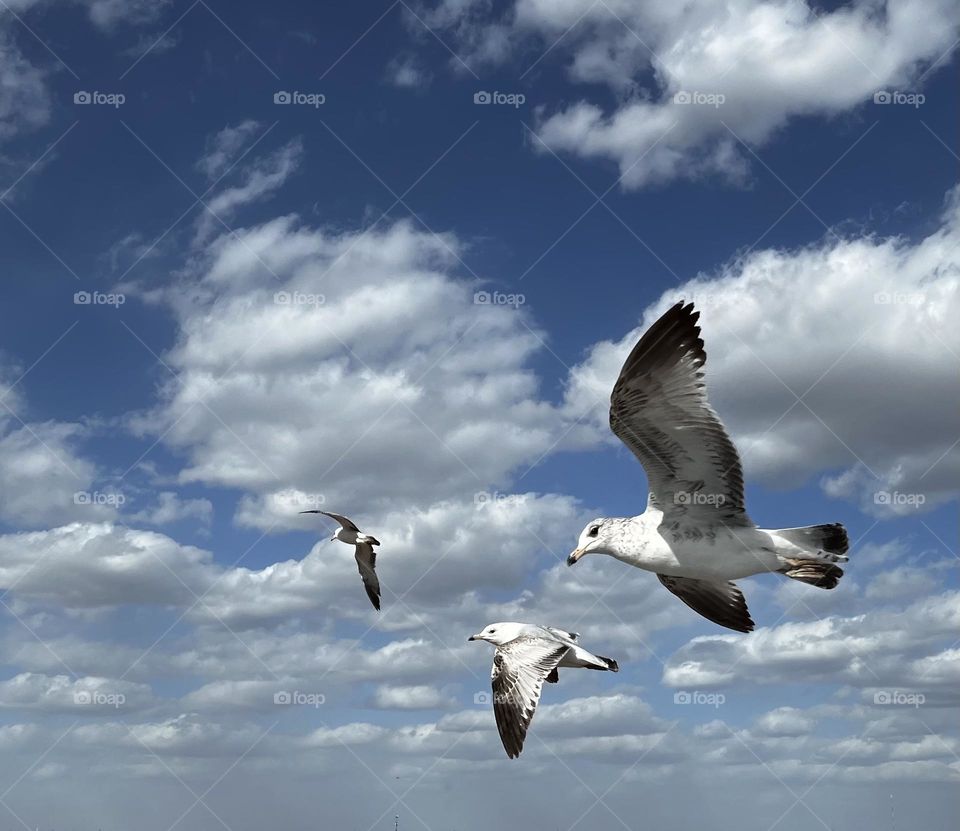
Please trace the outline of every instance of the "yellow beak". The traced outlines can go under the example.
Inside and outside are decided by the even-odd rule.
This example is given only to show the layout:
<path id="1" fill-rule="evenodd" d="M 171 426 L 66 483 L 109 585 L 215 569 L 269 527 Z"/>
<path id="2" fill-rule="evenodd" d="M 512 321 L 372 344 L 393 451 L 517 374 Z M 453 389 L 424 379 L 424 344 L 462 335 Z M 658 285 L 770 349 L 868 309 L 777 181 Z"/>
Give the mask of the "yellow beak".
<path id="1" fill-rule="evenodd" d="M 572 566 L 582 558 L 587 552 L 586 548 L 578 548 L 569 555 L 567 559 L 567 565 Z"/>

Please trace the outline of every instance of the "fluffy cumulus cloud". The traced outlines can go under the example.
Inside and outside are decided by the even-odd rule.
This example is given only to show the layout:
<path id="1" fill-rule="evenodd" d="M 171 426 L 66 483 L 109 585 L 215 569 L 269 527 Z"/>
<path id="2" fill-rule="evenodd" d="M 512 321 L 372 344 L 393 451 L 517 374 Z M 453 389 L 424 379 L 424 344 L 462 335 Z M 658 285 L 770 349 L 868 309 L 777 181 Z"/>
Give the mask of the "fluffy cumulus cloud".
<path id="1" fill-rule="evenodd" d="M 893 238 L 830 239 L 798 250 L 758 250 L 710 275 L 699 276 L 670 291 L 645 313 L 641 326 L 618 341 L 599 342 L 568 379 L 567 404 L 572 417 L 582 417 L 582 427 L 569 434 L 572 441 L 587 440 L 589 435 L 606 437 L 606 398 L 626 354 L 644 329 L 669 306 L 681 298 L 698 304 L 708 359 L 706 371 L 710 397 L 734 435 L 749 476 L 779 486 L 796 486 L 813 475 L 822 475 L 822 488 L 829 496 L 851 500 L 878 517 L 917 514 L 952 498 L 960 471 L 960 456 L 950 450 L 957 436 L 952 417 L 960 403 L 954 378 L 960 338 L 952 320 L 960 295 L 960 200 L 955 190 L 949 194 L 939 228 L 916 242 Z"/>
<path id="2" fill-rule="evenodd" d="M 538 400 L 537 379 L 528 364 L 541 343 L 524 311 L 474 303 L 474 285 L 455 276 L 461 244 L 454 236 L 422 233 L 405 221 L 380 230 L 340 234 L 309 228 L 290 215 L 215 240 L 187 294 L 178 287 L 168 295 L 179 321 L 179 339 L 164 359 L 176 376 L 165 386 L 162 406 L 132 426 L 161 435 L 170 447 L 188 457 L 180 481 L 245 489 L 251 496 L 241 506 L 242 521 L 266 527 L 277 521 L 287 523 L 302 505 L 364 505 L 368 515 L 414 499 L 422 507 L 452 496 L 468 497 L 501 484 L 518 465 L 534 461 L 549 448 L 560 423 L 555 409 Z"/>
<path id="3" fill-rule="evenodd" d="M 48 524 L 73 520 L 95 521 L 115 517 L 124 497 L 107 484 L 99 485 L 100 471 L 97 465 L 82 453 L 81 444 L 88 432 L 81 424 L 31 420 L 28 400 L 22 389 L 23 370 L 14 364 L 0 365 L 0 521 L 16 527 L 40 527 Z"/>
<path id="4" fill-rule="evenodd" d="M 852 687 L 909 690 L 935 697 L 957 672 L 957 652 L 952 646 L 958 621 L 958 592 L 950 591 L 922 599 L 902 608 L 880 608 L 852 617 L 834 615 L 807 622 L 789 622 L 758 631 L 740 640 L 726 635 L 698 636 L 671 656 L 664 669 L 663 681 L 671 686 L 689 688 L 717 687 L 738 683 L 775 683 L 802 679 L 808 682 L 832 680 Z"/>
<path id="5" fill-rule="evenodd" d="M 111 523 L 74 523 L 50 530 L 0 535 L 0 588 L 15 591 L 17 597 L 77 610 L 115 608 L 130 603 L 180 607 L 192 620 L 222 622 L 238 628 L 277 623 L 306 614 L 351 617 L 368 613 L 350 550 L 324 539 L 297 559 L 283 560 L 258 569 L 215 564 L 211 552 L 181 544 L 161 533 L 125 527 Z M 483 607 L 476 594 L 506 591 L 537 573 L 537 548 L 556 564 L 564 541 L 561 529 L 576 509 L 569 498 L 529 494 L 515 497 L 510 504 L 439 503 L 426 510 L 384 515 L 383 526 L 389 533 L 377 532 L 389 551 L 377 568 L 387 597 L 396 608 L 384 617 L 384 626 L 395 631 L 423 629 L 425 610 L 446 612 L 448 624 L 459 617 L 464 633 L 472 624 L 469 619 Z M 589 605 L 600 587 L 579 594 L 579 603 Z M 297 519 L 304 525 L 317 523 L 313 517 Z"/>
<path id="6" fill-rule="evenodd" d="M 50 530 L 0 536 L 1 557 L 0 579 L 5 590 L 15 590 L 17 597 L 74 609 L 91 609 L 133 604 L 182 605 L 205 589 L 213 579 L 209 553 L 179 544 L 161 534 L 124 528 L 110 524 L 75 523 Z"/>
<path id="7" fill-rule="evenodd" d="M 71 518 L 92 520 L 114 516 L 121 497 L 111 490 L 97 491 L 94 486 L 97 472 L 95 464 L 78 454 L 76 443 L 83 430 L 77 425 L 51 422 L 14 426 L 4 435 L 0 436 L 0 519 L 19 526 L 34 527 Z"/>
<path id="8" fill-rule="evenodd" d="M 839 114 L 871 101 L 875 92 L 888 89 L 913 90 L 956 44 L 960 12 L 950 0 L 891 0 L 883 4 L 862 0 L 827 11 L 796 0 L 737 0 L 731 4 L 704 0 L 680 4 L 635 3 L 628 0 L 552 2 L 545 0 L 516 0 L 504 7 L 481 1 L 446 0 L 433 7 L 427 21 L 454 36 L 461 58 L 470 66 L 511 62 L 526 69 L 540 59 L 546 64 L 561 55 L 572 81 L 608 85 L 619 101 L 610 109 L 585 98 L 543 115 L 538 133 L 553 150 L 616 161 L 628 188 L 710 173 L 741 180 L 750 159 L 739 143 L 762 144 L 794 116 Z"/>

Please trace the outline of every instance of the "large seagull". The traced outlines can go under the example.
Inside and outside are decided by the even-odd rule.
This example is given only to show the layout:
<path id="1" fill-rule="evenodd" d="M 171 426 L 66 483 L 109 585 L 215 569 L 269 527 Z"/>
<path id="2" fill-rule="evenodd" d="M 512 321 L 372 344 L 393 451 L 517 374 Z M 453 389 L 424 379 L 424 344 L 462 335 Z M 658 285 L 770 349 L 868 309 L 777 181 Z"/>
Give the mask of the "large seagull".
<path id="1" fill-rule="evenodd" d="M 649 496 L 645 513 L 629 518 L 598 518 L 587 524 L 567 562 L 572 566 L 588 553 L 607 554 L 627 564 L 656 573 L 663 585 L 694 611 L 720 625 L 745 633 L 755 628 L 743 595 L 732 580 L 763 572 L 774 572 L 825 589 L 833 589 L 844 572 L 837 564 L 847 562 L 848 536 L 841 523 L 772 530 L 758 529 L 745 513 L 742 469 L 738 453 L 714 410 L 707 402 L 702 370 L 706 357 L 693 304 L 677 303 L 649 328 L 627 357 L 611 394 L 610 425 L 613 432 L 641 462 L 648 476 Z"/>

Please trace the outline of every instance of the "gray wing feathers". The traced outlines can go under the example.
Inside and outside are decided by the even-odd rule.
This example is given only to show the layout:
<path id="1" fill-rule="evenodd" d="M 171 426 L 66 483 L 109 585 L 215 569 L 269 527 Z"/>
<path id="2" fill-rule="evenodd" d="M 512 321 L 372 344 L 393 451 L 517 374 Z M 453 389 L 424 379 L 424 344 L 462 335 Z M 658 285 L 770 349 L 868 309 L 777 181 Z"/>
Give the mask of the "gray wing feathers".
<path id="1" fill-rule="evenodd" d="M 355 547 L 355 557 L 365 590 L 376 611 L 380 611 L 380 587 L 379 580 L 375 572 L 376 558 L 376 553 L 371 545 L 364 543 L 358 543 Z"/>
<path id="2" fill-rule="evenodd" d="M 567 645 L 543 638 L 519 638 L 498 648 L 495 653 L 491 676 L 493 695 L 493 705 L 497 726 L 505 751 L 510 758 L 516 758 L 522 750 L 526 734 L 540 698 L 543 684 L 569 649 Z"/>
<path id="3" fill-rule="evenodd" d="M 675 519 L 679 515 L 695 513 L 736 525 L 751 525 L 744 511 L 743 476 L 738 453 L 719 419 L 707 401 L 702 370 L 706 357 L 693 304 L 676 304 L 648 329 L 625 361 L 611 395 L 610 428 L 637 457 L 646 471 L 652 493 L 650 502 Z"/>
<path id="4" fill-rule="evenodd" d="M 335 513 L 323 511 L 317 511 L 317 513 L 323 514 L 333 519 L 343 527 L 359 533 L 360 529 L 348 518 L 344 516 Z"/>

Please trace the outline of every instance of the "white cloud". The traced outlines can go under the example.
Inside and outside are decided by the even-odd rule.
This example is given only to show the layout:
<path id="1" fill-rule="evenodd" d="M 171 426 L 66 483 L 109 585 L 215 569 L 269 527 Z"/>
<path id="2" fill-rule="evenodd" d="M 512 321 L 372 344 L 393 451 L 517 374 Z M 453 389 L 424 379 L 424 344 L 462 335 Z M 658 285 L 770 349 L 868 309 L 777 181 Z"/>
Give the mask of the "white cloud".
<path id="1" fill-rule="evenodd" d="M 25 599 L 78 609 L 111 607 L 126 604 L 184 605 L 205 589 L 212 577 L 209 555 L 199 549 L 179 545 L 161 534 L 124 528 L 107 523 L 89 524 L 74 523 L 50 530 L 0 536 L 0 586 Z"/>
<path id="2" fill-rule="evenodd" d="M 234 126 L 229 125 L 207 139 L 204 155 L 197 161 L 196 166 L 208 179 L 215 180 L 225 173 L 231 166 L 236 163 L 241 155 L 252 143 L 254 137 L 263 132 L 262 124 L 252 119 L 247 119 Z"/>
<path id="3" fill-rule="evenodd" d="M 107 678 L 87 677 L 72 679 L 66 675 L 50 676 L 27 672 L 19 674 L 0 683 L 0 708 L 49 712 L 69 712 L 79 715 L 115 715 L 119 712 L 126 712 L 143 707 L 153 702 L 152 692 L 147 685 Z"/>
<path id="4" fill-rule="evenodd" d="M 107 487 L 99 491 L 93 487 L 97 477 L 96 465 L 77 454 L 76 445 L 82 431 L 79 425 L 52 422 L 23 424 L 10 418 L 6 423 L 13 428 L 0 438 L 0 518 L 11 524 L 22 527 L 34 527 L 54 522 L 84 519 L 91 521 L 110 518 L 116 515 L 117 502 L 123 497 Z"/>
<path id="5" fill-rule="evenodd" d="M 550 447 L 561 424 L 555 409 L 537 399 L 537 377 L 527 364 L 541 345 L 523 309 L 474 303 L 474 286 L 452 276 L 461 244 L 453 237 L 420 233 L 407 222 L 364 233 L 333 234 L 302 226 L 291 216 L 217 239 L 188 300 L 178 288 L 167 295 L 179 319 L 180 336 L 165 359 L 179 377 L 164 390 L 163 403 L 150 418 L 133 420 L 133 428 L 160 436 L 189 459 L 179 479 L 248 490 L 240 512 L 243 521 L 268 527 L 279 507 L 276 495 L 296 492 L 323 497 L 325 506 L 363 505 L 368 515 L 396 505 L 409 506 L 412 493 L 420 506 L 494 489 L 522 464 L 535 462 Z"/>
<path id="6" fill-rule="evenodd" d="M 731 131 L 750 144 L 762 144 L 794 117 L 814 115 L 829 117 L 871 102 L 875 91 L 921 87 L 929 68 L 954 49 L 960 27 L 959 8 L 948 0 L 893 0 L 879 7 L 871 0 L 861 0 L 827 11 L 793 0 L 737 0 L 731 4 L 702 0 L 674 5 L 638 4 L 628 0 L 551 2 L 516 0 L 493 20 L 489 3 L 448 0 L 433 10 L 426 22 L 452 33 L 458 53 L 471 66 L 512 60 L 527 68 L 541 55 L 545 65 L 563 55 L 572 81 L 607 84 L 621 99 L 611 111 L 585 99 L 543 117 L 537 132 L 552 149 L 616 161 L 626 187 L 638 187 L 677 178 L 713 173 L 741 180 L 749 160 Z M 677 103 L 680 93 L 723 95 L 722 104 Z M 936 28 L 923 22 L 936 19 Z"/>
<path id="7" fill-rule="evenodd" d="M 721 268 L 717 274 L 699 276 L 668 292 L 644 314 L 641 326 L 618 341 L 595 344 L 586 360 L 572 371 L 565 399 L 571 419 L 587 413 L 583 428 L 570 434 L 571 445 L 599 437 L 612 441 L 606 423 L 607 397 L 622 361 L 643 330 L 668 307 L 681 298 L 697 303 L 707 355 L 706 374 L 710 397 L 737 442 L 749 478 L 788 488 L 815 474 L 828 472 L 821 485 L 828 495 L 858 502 L 863 509 L 878 516 L 915 515 L 952 499 L 960 472 L 960 456 L 946 452 L 957 436 L 949 414 L 960 408 L 960 394 L 953 379 L 960 338 L 951 316 L 960 290 L 960 199 L 951 191 L 939 228 L 914 244 L 901 239 L 862 238 L 827 241 L 801 249 L 756 251 Z M 811 517 L 811 521 L 828 521 L 831 517 Z"/>
<path id="8" fill-rule="evenodd" d="M 267 156 L 258 159 L 243 168 L 243 180 L 241 184 L 223 189 L 206 200 L 204 212 L 200 218 L 194 243 L 196 245 L 206 240 L 212 233 L 225 231 L 224 224 L 238 208 L 261 200 L 277 191 L 299 167 L 302 156 L 302 143 L 296 138 Z M 223 130 L 218 136 L 218 145 L 211 155 L 205 156 L 200 163 L 211 177 L 211 171 L 219 171 L 237 147 L 229 146 L 232 141 L 246 140 L 246 135 L 225 140 Z M 247 122 L 235 129 L 242 133 Z"/>
<path id="9" fill-rule="evenodd" d="M 154 22 L 170 4 L 170 0 L 78 0 L 87 7 L 91 21 L 98 27 L 108 30 L 113 28 L 119 24 L 136 25 Z"/>
<path id="10" fill-rule="evenodd" d="M 398 57 L 391 61 L 387 68 L 387 78 L 390 83 L 399 88 L 416 89 L 422 89 L 430 83 L 431 75 L 413 56 L 405 55 Z"/>
<path id="11" fill-rule="evenodd" d="M 454 704 L 454 700 L 438 688 L 427 685 L 397 686 L 384 684 L 377 687 L 373 700 L 374 706 L 384 709 L 411 710 L 440 709 L 448 709 Z"/>
<path id="12" fill-rule="evenodd" d="M 756 720 L 756 730 L 765 735 L 794 737 L 810 734 L 816 722 L 806 713 L 793 707 L 781 707 L 766 713 Z"/>
<path id="13" fill-rule="evenodd" d="M 877 609 L 852 617 L 833 616 L 814 621 L 788 623 L 755 631 L 745 637 L 714 635 L 695 638 L 668 658 L 662 677 L 667 685 L 692 689 L 735 684 L 781 683 L 801 679 L 810 682 L 825 680 L 861 688 L 887 687 L 928 691 L 943 684 L 950 674 L 942 670 L 957 658 L 949 647 L 960 619 L 957 592 L 947 591 L 933 597 L 924 597 L 901 610 Z"/>
<path id="14" fill-rule="evenodd" d="M 157 503 L 153 506 L 130 515 L 130 520 L 141 522 L 151 525 L 166 525 L 186 519 L 194 519 L 204 525 L 209 525 L 213 514 L 213 505 L 208 499 L 181 499 L 175 492 L 163 491 L 157 495 Z"/>
<path id="15" fill-rule="evenodd" d="M 44 71 L 30 63 L 23 55 L 11 34 L 4 28 L 0 28 L 0 141 L 22 132 L 26 132 L 46 124 L 50 116 L 50 96 L 46 87 Z"/>
<path id="16" fill-rule="evenodd" d="M 272 563 L 260 569 L 218 565 L 208 551 L 179 544 L 163 534 L 105 523 L 75 523 L 51 530 L 0 536 L 0 588 L 13 589 L 17 599 L 61 605 L 71 609 L 102 609 L 132 603 L 189 608 L 189 619 L 200 622 L 224 622 L 235 627 L 270 625 L 306 615 L 353 618 L 371 614 L 364 598 L 351 548 L 323 537 L 303 558 Z M 423 631 L 425 610 L 442 611 L 448 623 L 456 621 L 459 631 L 447 632 L 461 649 L 478 622 L 470 616 L 483 614 L 480 593 L 508 590 L 530 578 L 538 566 L 530 551 L 561 543 L 563 520 L 571 514 L 572 502 L 567 498 L 529 495 L 480 507 L 471 502 L 440 502 L 426 509 L 386 514 L 375 530 L 383 544 L 377 570 L 391 609 L 383 618 L 384 628 Z M 298 523 L 320 530 L 316 517 L 297 517 Z M 580 604 L 590 605 L 593 595 L 581 595 Z"/>
<path id="17" fill-rule="evenodd" d="M 46 78 L 52 73 L 51 64 L 33 63 L 19 47 L 18 37 L 29 30 L 27 37 L 41 38 L 32 27 L 36 25 L 35 15 L 29 13 L 34 10 L 45 11 L 45 7 L 66 4 L 61 0 L 5 0 L 0 11 L 4 12 L 0 20 L 0 141 L 40 128 L 49 122 L 51 113 L 51 97 Z M 108 31 L 122 23 L 137 25 L 154 21 L 169 4 L 169 0 L 68 0 L 86 8 L 91 22 L 100 29 Z"/>

